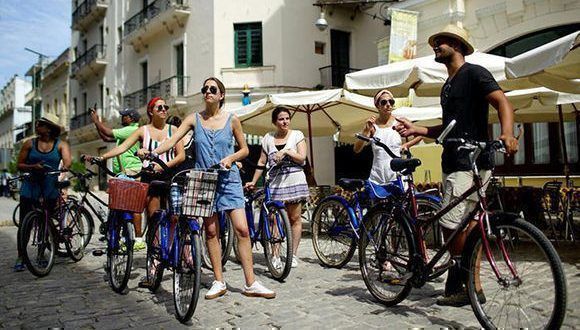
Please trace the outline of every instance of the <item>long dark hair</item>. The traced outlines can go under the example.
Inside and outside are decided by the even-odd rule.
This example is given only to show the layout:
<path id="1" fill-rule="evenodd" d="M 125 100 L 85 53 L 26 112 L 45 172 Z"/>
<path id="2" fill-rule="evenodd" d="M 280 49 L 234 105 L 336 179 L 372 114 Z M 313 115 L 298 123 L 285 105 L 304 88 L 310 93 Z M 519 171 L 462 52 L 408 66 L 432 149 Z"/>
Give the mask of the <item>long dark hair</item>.
<path id="1" fill-rule="evenodd" d="M 220 101 L 219 107 L 222 108 L 225 103 L 225 98 L 226 90 L 224 85 L 218 78 L 214 77 L 210 77 L 205 80 L 204 81 L 202 86 L 205 86 L 206 83 L 211 80 L 215 82 L 216 83 L 221 94 L 224 96 Z"/>

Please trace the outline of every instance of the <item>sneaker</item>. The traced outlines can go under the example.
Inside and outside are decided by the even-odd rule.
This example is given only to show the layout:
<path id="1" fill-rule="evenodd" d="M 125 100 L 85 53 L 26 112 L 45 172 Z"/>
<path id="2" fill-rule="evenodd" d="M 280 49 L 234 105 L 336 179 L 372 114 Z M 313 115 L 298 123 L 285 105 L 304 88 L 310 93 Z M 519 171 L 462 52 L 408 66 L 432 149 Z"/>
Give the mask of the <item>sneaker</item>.
<path id="1" fill-rule="evenodd" d="M 272 261 L 272 265 L 275 269 L 279 270 L 283 268 L 283 266 L 280 257 L 273 257 Z"/>
<path id="2" fill-rule="evenodd" d="M 211 287 L 208 291 L 205 296 L 205 299 L 214 299 L 223 295 L 227 292 L 227 286 L 225 282 L 216 281 L 214 280 Z"/>
<path id="3" fill-rule="evenodd" d="M 470 302 L 468 294 L 466 290 L 443 297 L 437 300 L 437 305 L 444 306 L 461 307 L 465 306 L 470 305 Z M 485 304 L 486 300 L 485 294 L 481 291 L 477 293 L 478 299 L 481 304 Z"/>
<path id="4" fill-rule="evenodd" d="M 255 282 L 250 286 L 244 285 L 244 289 L 242 293 L 244 295 L 250 297 L 260 297 L 264 298 L 269 299 L 275 298 L 276 294 L 275 292 L 265 287 L 257 281 L 253 281 Z"/>
<path id="5" fill-rule="evenodd" d="M 136 242 L 135 240 L 133 247 L 133 251 L 140 251 L 145 249 L 146 247 L 146 246 L 145 242 L 138 240 Z"/>
<path id="6" fill-rule="evenodd" d="M 295 255 L 293 255 L 292 259 L 291 268 L 296 268 L 298 265 L 298 257 Z"/>
<path id="7" fill-rule="evenodd" d="M 13 269 L 14 272 L 21 272 L 25 270 L 26 268 L 21 259 L 19 257 L 16 261 L 14 266 Z"/>

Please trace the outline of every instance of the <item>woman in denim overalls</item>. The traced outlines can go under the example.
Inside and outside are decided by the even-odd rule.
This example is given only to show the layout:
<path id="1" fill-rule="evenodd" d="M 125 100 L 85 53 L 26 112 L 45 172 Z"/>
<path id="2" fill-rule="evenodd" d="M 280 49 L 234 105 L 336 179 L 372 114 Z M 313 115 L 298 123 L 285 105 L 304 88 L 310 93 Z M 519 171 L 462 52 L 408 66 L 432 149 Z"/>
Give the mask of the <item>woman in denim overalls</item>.
<path id="1" fill-rule="evenodd" d="M 196 159 L 195 164 L 197 168 L 208 168 L 219 163 L 230 171 L 219 172 L 215 201 L 215 212 L 211 217 L 203 219 L 207 237 L 207 245 L 215 277 L 212 286 L 205 296 L 206 299 L 213 299 L 223 295 L 227 292 L 227 287 L 223 277 L 221 258 L 221 248 L 218 238 L 217 212 L 222 211 L 228 212 L 234 226 L 239 245 L 240 257 L 246 282 L 242 293 L 247 296 L 270 298 L 275 298 L 275 293 L 265 287 L 255 280 L 253 268 L 253 258 L 244 207 L 244 200 L 242 184 L 239 172 L 235 162 L 247 157 L 249 150 L 246 144 L 240 120 L 235 116 L 224 111 L 223 106 L 225 102 L 225 87 L 219 79 L 211 77 L 204 81 L 201 93 L 204 99 L 205 109 L 199 113 L 193 113 L 186 117 L 173 137 L 151 152 L 155 154 L 160 154 L 171 148 L 174 144 L 181 140 L 190 130 L 194 130 Z M 234 138 L 239 147 L 239 151 L 234 151 Z"/>

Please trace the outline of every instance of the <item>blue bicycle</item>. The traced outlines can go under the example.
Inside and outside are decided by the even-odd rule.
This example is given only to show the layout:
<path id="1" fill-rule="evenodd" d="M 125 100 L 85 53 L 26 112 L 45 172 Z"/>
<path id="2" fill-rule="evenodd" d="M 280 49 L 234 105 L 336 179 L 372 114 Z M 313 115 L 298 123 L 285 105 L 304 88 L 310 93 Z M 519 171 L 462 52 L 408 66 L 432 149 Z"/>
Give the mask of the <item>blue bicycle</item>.
<path id="1" fill-rule="evenodd" d="M 201 227 L 197 219 L 205 211 L 210 209 L 213 201 L 217 179 L 217 173 L 211 172 L 201 172 L 197 170 L 184 170 L 174 175 L 170 182 L 158 181 L 151 181 L 151 188 L 158 189 L 169 193 L 169 199 L 166 194 L 161 194 L 161 206 L 170 206 L 156 212 L 152 218 L 146 235 L 147 249 L 147 257 L 146 262 L 148 287 L 151 292 L 156 292 L 160 285 L 162 280 L 164 269 L 171 269 L 173 273 L 173 294 L 176 317 L 182 323 L 189 321 L 193 315 L 198 301 L 201 278 L 201 249 L 200 233 Z M 170 170 L 159 158 L 151 154 L 147 157 L 161 166 L 166 172 Z"/>
<path id="2" fill-rule="evenodd" d="M 131 274 L 133 259 L 133 249 L 135 233 L 133 222 L 133 214 L 142 212 L 145 206 L 145 200 L 148 188 L 147 184 L 124 179 L 109 179 L 109 212 L 107 222 L 103 224 L 107 246 L 106 251 L 98 249 L 93 251 L 93 256 L 101 256 L 106 253 L 107 261 L 105 269 L 108 277 L 108 281 L 112 289 L 118 293 L 123 293 L 127 287 L 127 284 Z M 109 170 L 99 157 L 87 157 L 83 154 L 80 161 L 87 161 L 91 164 L 97 165 L 109 175 L 114 177 L 116 174 Z M 149 169 L 144 167 L 140 173 L 129 177 L 136 178 Z"/>
<path id="3" fill-rule="evenodd" d="M 347 264 L 352 258 L 362 234 L 365 233 L 371 237 L 375 226 L 371 223 L 363 224 L 362 220 L 366 210 L 378 203 L 388 203 L 390 196 L 404 189 L 404 177 L 398 176 L 396 180 L 387 185 L 377 185 L 367 180 L 353 179 L 340 179 L 337 184 L 353 197 L 347 197 L 336 195 L 327 196 L 320 201 L 313 214 L 312 221 L 312 241 L 315 252 L 320 261 L 324 266 L 332 268 L 340 268 Z M 415 192 L 416 201 L 419 217 L 426 219 L 441 208 L 441 199 L 438 195 L 438 189 L 432 189 L 421 193 Z M 426 233 L 430 246 L 441 246 L 443 238 L 439 225 L 435 223 Z M 394 153 L 391 157 L 398 158 Z"/>
<path id="4" fill-rule="evenodd" d="M 293 255 L 292 250 L 292 234 L 289 219 L 283 202 L 272 200 L 269 187 L 273 175 L 277 175 L 283 172 L 285 168 L 296 166 L 295 162 L 283 161 L 269 168 L 261 166 L 245 161 L 251 167 L 266 170 L 263 190 L 259 189 L 253 192 L 249 191 L 245 191 L 245 209 L 250 238 L 253 248 L 259 241 L 263 247 L 267 266 L 273 278 L 279 281 L 283 281 L 290 273 Z M 237 242 L 234 242 L 234 250 L 237 258 L 238 257 Z M 256 214 L 259 220 L 256 227 L 255 220 Z"/>

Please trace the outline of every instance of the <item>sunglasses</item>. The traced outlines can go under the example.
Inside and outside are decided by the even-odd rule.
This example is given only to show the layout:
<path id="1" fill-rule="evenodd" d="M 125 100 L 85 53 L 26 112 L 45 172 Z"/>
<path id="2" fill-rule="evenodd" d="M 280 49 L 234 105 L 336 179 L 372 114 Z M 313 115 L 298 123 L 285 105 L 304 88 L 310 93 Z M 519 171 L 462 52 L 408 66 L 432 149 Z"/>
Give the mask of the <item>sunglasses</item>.
<path id="1" fill-rule="evenodd" d="M 381 99 L 379 102 L 379 103 L 381 106 L 385 106 L 388 103 L 392 106 L 396 105 L 395 104 L 395 100 L 393 99 Z"/>
<path id="2" fill-rule="evenodd" d="M 205 87 L 201 88 L 201 92 L 202 94 L 206 94 L 208 90 L 209 90 L 211 94 L 216 95 L 218 91 L 217 87 L 213 86 L 203 86 Z"/>
<path id="3" fill-rule="evenodd" d="M 166 111 L 166 113 L 169 109 L 169 106 L 167 105 L 160 105 L 156 107 L 157 111 L 161 112 L 162 111 Z"/>

